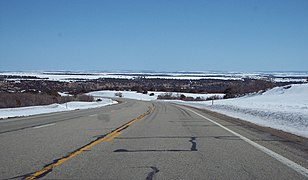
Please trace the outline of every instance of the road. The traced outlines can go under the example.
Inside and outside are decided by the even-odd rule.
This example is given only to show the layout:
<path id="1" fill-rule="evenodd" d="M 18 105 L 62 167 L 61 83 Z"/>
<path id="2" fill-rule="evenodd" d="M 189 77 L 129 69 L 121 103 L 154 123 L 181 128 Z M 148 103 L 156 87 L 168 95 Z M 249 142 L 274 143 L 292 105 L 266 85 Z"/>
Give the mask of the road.
<path id="1" fill-rule="evenodd" d="M 189 179 L 308 179 L 308 143 L 307 139 L 294 136 L 268 128 L 264 128 L 222 115 L 204 110 L 196 109 L 165 102 L 148 102 L 124 99 L 122 103 L 101 108 L 48 114 L 21 118 L 15 118 L 0 121 L 1 164 L 0 171 L 1 179 L 45 178 L 50 179 Z"/>

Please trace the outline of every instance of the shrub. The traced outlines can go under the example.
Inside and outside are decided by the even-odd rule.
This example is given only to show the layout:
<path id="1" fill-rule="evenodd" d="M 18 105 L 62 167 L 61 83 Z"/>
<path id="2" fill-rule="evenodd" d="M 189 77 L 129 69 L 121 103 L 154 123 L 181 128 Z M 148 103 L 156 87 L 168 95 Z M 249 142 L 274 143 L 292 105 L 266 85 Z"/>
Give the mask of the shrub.
<path id="1" fill-rule="evenodd" d="M 11 108 L 29 106 L 46 105 L 56 103 L 64 103 L 70 101 L 83 101 L 90 102 L 94 101 L 94 100 L 93 96 L 83 95 L 76 95 L 75 97 L 71 96 L 66 96 L 52 95 L 44 93 L 37 94 L 26 92 L 28 93 L 16 93 L 0 92 L 0 100 L 1 98 L 0 104 L 0 108 Z"/>
<path id="2" fill-rule="evenodd" d="M 77 95 L 76 101 L 77 100 L 78 101 L 89 102 L 93 102 L 94 100 L 93 96 L 87 95 L 83 95 L 85 94 L 81 95 Z"/>
<path id="3" fill-rule="evenodd" d="M 123 97 L 123 94 L 121 92 L 119 92 L 115 93 L 116 98 L 117 97 L 121 97 L 119 98 Z"/>
<path id="4" fill-rule="evenodd" d="M 0 100 L 1 98 L 0 104 L 0 108 L 10 108 L 28 106 L 41 105 L 45 105 L 49 104 L 56 103 L 60 100 L 59 97 L 51 96 L 53 95 L 42 94 L 22 93 L 11 93 L 1 92 L 0 95 Z"/>
<path id="5" fill-rule="evenodd" d="M 180 97 L 181 100 L 183 100 L 187 97 L 183 94 L 181 94 Z"/>
<path id="6" fill-rule="evenodd" d="M 173 98 L 172 97 L 172 93 L 164 93 L 160 95 L 158 95 L 158 99 L 175 99 Z"/>
<path id="7" fill-rule="evenodd" d="M 207 96 L 206 100 L 213 100 L 222 99 L 221 96 L 215 95 L 212 96 L 208 97 Z"/>
<path id="8" fill-rule="evenodd" d="M 165 93 L 160 95 L 159 94 L 158 99 L 175 100 L 191 101 L 203 101 L 205 100 L 201 97 L 195 97 L 197 98 L 192 97 L 188 97 L 183 94 L 181 94 L 177 93 L 174 97 L 172 94 L 173 93 Z"/>

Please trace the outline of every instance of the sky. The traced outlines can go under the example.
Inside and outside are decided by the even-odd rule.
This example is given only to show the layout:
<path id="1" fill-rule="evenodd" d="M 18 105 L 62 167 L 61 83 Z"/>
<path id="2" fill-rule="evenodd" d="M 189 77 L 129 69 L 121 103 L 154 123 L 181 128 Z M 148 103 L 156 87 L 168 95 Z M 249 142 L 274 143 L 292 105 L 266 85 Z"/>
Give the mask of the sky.
<path id="1" fill-rule="evenodd" d="M 211 70 L 234 71 L 308 71 L 308 0 L 302 0 L 107 0 L 0 0 L 0 71 L 64 70 L 79 71 L 93 70 L 106 71 L 130 70 L 135 71 L 145 70 L 158 71 L 196 71 Z"/>

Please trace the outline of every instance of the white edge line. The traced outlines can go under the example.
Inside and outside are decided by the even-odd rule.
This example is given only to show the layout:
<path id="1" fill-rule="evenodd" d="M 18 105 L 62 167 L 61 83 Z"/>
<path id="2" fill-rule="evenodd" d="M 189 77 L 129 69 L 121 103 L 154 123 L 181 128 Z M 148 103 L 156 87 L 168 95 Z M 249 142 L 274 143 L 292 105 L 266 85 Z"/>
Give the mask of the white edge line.
<path id="1" fill-rule="evenodd" d="M 190 109 L 184 107 L 180 107 L 187 110 L 188 110 L 201 117 L 211 122 L 224 129 L 237 136 L 241 139 L 258 149 L 270 156 L 279 161 L 287 166 L 291 168 L 297 172 L 305 176 L 306 177 L 308 177 L 308 169 L 298 164 L 271 150 L 241 135 L 218 123 L 196 112 Z"/>
<path id="2" fill-rule="evenodd" d="M 52 124 L 47 124 L 33 127 L 33 129 L 36 129 L 50 126 L 55 125 L 55 123 L 50 123 Z"/>

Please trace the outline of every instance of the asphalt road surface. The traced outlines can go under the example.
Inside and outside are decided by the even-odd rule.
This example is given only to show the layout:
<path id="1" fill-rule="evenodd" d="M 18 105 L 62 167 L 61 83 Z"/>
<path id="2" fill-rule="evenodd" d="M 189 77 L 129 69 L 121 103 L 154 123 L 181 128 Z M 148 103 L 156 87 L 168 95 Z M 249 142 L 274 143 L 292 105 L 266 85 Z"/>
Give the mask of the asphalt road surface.
<path id="1" fill-rule="evenodd" d="M 268 128 L 264 128 L 219 114 L 203 110 L 181 106 L 166 102 L 147 102 L 124 99 L 122 103 L 101 108 L 48 114 L 28 117 L 0 120 L 0 140 L 1 146 L 0 165 L 0 179 L 33 179 L 37 178 L 56 179 L 196 179 L 308 179 L 308 143 L 307 139 L 295 136 Z"/>

